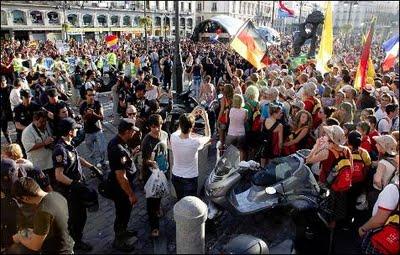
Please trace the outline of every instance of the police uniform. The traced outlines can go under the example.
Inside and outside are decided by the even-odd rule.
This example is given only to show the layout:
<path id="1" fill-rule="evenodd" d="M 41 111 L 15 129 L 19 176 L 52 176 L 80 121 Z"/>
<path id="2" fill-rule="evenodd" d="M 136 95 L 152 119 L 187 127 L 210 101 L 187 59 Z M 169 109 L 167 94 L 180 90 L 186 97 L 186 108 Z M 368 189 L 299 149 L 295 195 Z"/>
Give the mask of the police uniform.
<path id="1" fill-rule="evenodd" d="M 33 113 L 40 110 L 42 108 L 37 104 L 33 102 L 32 102 L 27 106 L 23 105 L 22 103 L 18 105 L 14 108 L 14 122 L 18 122 L 22 125 L 26 127 L 30 125 L 32 123 L 33 119 Z M 22 147 L 20 148 L 24 151 L 23 152 L 25 156 L 25 151 L 23 146 L 22 143 L 22 132 L 24 131 L 16 128 L 17 138 L 17 143 Z"/>
<path id="2" fill-rule="evenodd" d="M 79 160 L 79 156 L 75 147 L 66 143 L 63 139 L 60 139 L 55 146 L 52 157 L 54 166 L 54 168 L 64 168 L 63 174 L 74 181 L 71 185 L 67 186 L 59 182 L 57 184 L 56 190 L 58 191 L 67 199 L 69 212 L 69 217 L 68 226 L 70 234 L 75 242 L 81 241 L 83 234 L 83 230 L 86 222 L 87 216 L 86 208 L 82 205 L 79 197 L 72 192 L 75 184 L 75 182 L 85 182 L 83 173 L 82 172 L 82 168 Z"/>
<path id="3" fill-rule="evenodd" d="M 126 193 L 122 189 L 116 178 L 116 174 L 115 171 L 120 170 L 125 170 L 128 181 L 130 184 L 133 191 L 133 181 L 136 173 L 136 169 L 134 164 L 132 160 L 132 155 L 128 146 L 118 135 L 109 142 L 107 149 L 110 168 L 111 172 L 109 175 L 109 179 L 115 193 L 113 199 L 115 204 L 116 212 L 116 218 L 114 224 L 114 229 L 116 236 L 125 232 L 128 224 L 132 208 L 132 205 Z"/>

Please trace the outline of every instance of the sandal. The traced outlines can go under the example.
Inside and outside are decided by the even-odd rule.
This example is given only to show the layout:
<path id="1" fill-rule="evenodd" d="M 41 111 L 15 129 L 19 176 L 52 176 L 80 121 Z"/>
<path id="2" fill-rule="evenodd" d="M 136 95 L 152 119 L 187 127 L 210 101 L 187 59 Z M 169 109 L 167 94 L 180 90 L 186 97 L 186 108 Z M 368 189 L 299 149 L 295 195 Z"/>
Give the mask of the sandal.
<path id="1" fill-rule="evenodd" d="M 153 231 L 152 229 L 151 236 L 154 237 L 158 237 L 159 235 L 159 229 L 154 229 Z"/>

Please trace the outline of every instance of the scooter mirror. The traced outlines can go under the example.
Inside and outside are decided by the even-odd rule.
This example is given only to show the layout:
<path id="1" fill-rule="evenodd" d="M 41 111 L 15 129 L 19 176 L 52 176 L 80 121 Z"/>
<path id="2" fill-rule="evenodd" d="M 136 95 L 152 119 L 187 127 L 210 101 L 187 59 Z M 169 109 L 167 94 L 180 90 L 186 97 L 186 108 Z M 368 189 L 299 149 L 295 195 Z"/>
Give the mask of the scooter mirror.
<path id="1" fill-rule="evenodd" d="M 271 195 L 276 194 L 277 191 L 276 190 L 274 187 L 267 187 L 265 190 L 267 194 Z"/>

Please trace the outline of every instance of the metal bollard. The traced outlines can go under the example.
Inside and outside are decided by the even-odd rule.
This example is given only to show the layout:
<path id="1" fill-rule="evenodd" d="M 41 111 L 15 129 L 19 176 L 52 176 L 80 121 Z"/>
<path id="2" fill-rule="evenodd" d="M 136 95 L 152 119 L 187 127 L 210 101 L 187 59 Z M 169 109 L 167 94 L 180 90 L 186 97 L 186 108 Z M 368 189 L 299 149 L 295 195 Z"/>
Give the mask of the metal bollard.
<path id="1" fill-rule="evenodd" d="M 186 196 L 176 203 L 174 207 L 174 217 L 176 224 L 176 248 L 177 254 L 205 254 L 205 222 L 207 218 L 207 205 L 203 201 L 196 197 L 192 196 Z"/>

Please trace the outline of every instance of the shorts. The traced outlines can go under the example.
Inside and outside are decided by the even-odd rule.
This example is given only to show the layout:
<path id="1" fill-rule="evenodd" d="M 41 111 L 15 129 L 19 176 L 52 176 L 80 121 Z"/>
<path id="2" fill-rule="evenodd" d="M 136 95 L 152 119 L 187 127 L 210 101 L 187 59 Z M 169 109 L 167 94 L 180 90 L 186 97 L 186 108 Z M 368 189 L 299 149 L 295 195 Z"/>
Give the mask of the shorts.
<path id="1" fill-rule="evenodd" d="M 226 136 L 226 140 L 225 142 L 227 146 L 231 145 L 231 144 L 238 148 L 239 149 L 245 149 L 246 147 L 246 140 L 245 135 L 241 136 L 236 136 L 228 135 Z"/>

